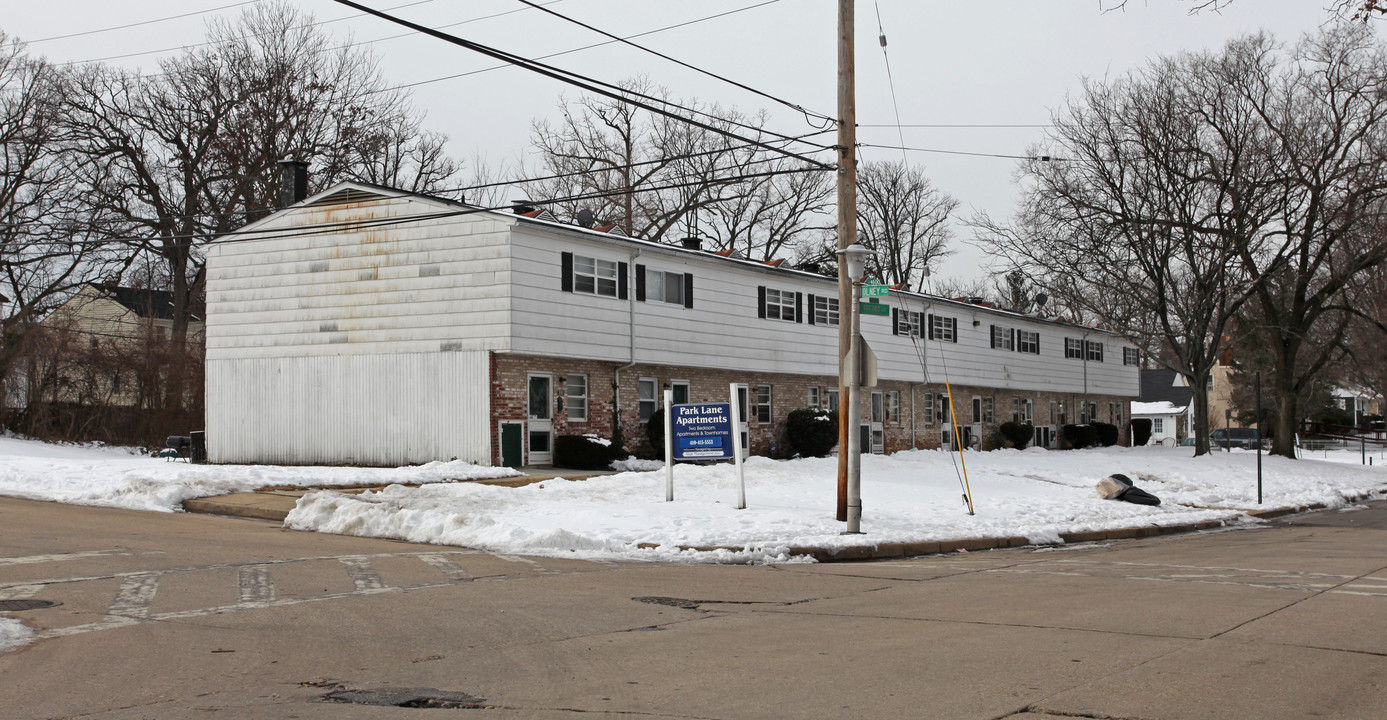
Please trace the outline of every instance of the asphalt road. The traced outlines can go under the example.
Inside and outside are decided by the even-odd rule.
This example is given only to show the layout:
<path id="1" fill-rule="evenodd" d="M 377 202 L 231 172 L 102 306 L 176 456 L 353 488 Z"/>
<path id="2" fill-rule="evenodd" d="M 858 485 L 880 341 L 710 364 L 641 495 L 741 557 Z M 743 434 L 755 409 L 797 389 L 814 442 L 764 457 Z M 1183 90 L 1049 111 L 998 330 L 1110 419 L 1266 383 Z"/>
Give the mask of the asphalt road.
<path id="1" fill-rule="evenodd" d="M 463 549 L 285 531 L 269 522 L 75 507 L 0 498 L 0 600 L 52 600 L 57 607 L 6 612 L 37 630 L 34 644 L 0 655 L 0 717 L 11 718 L 583 718 L 1120 718 L 1383 718 L 1387 703 L 1387 505 L 1285 518 L 1253 529 L 1048 548 L 1026 548 L 866 563 L 774 566 L 673 566 L 502 556 Z"/>

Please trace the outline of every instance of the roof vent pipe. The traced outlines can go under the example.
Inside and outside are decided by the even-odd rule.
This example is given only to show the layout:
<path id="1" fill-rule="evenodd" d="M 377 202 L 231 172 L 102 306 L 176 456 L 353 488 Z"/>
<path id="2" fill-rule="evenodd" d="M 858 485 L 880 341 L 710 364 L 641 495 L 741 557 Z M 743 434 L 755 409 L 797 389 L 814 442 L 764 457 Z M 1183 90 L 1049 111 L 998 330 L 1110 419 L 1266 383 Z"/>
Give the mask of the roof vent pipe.
<path id="1" fill-rule="evenodd" d="M 281 171 L 280 178 L 279 208 L 285 208 L 300 202 L 306 198 L 308 193 L 308 163 L 292 159 L 283 159 L 279 163 Z"/>

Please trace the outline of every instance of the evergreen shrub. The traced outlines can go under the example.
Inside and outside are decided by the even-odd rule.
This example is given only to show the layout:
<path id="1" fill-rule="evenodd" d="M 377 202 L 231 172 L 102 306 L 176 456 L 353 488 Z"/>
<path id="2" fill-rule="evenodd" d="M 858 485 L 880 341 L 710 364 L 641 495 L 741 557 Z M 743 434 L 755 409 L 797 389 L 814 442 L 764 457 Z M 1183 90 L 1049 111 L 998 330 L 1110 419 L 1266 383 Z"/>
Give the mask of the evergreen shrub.
<path id="1" fill-rule="evenodd" d="M 1034 428 L 1032 424 L 1013 421 L 1002 423 L 998 430 L 1001 436 L 1015 448 L 1019 450 L 1027 447 L 1032 441 L 1034 437 Z"/>
<path id="2" fill-rule="evenodd" d="M 838 442 L 839 424 L 837 412 L 825 409 L 814 409 L 804 408 L 790 412 L 787 419 L 786 432 L 786 440 L 799 455 L 809 457 L 822 457 L 828 454 Z"/>

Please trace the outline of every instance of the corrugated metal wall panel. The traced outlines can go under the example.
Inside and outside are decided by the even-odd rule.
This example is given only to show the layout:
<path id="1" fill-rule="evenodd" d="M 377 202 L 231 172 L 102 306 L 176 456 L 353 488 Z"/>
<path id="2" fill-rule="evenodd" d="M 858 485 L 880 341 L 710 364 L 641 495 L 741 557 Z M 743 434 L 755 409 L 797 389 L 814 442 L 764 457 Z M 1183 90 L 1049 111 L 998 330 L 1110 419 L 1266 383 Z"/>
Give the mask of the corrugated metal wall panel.
<path id="1" fill-rule="evenodd" d="M 332 464 L 336 465 L 395 466 L 455 458 L 483 465 L 490 465 L 489 353 L 482 351 L 462 352 L 221 359 L 206 362 L 208 459 L 218 463 Z"/>

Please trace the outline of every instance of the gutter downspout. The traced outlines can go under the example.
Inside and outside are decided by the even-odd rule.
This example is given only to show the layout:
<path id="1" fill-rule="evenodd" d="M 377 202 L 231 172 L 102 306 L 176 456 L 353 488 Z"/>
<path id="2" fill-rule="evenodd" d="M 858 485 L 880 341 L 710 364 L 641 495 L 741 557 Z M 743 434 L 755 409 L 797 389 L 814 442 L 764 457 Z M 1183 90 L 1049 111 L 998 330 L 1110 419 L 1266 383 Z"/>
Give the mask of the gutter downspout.
<path id="1" fill-rule="evenodd" d="M 626 439 L 621 431 L 620 407 L 620 379 L 622 371 L 630 369 L 636 365 L 635 344 L 635 322 L 634 318 L 636 295 L 633 277 L 628 294 L 628 318 L 629 360 L 627 364 L 618 367 L 614 370 L 613 387 L 613 426 L 614 434 L 621 434 L 622 444 L 626 445 Z M 628 263 L 628 271 L 635 274 L 635 260 L 642 255 L 643 249 L 638 248 L 635 253 L 629 256 Z"/>

